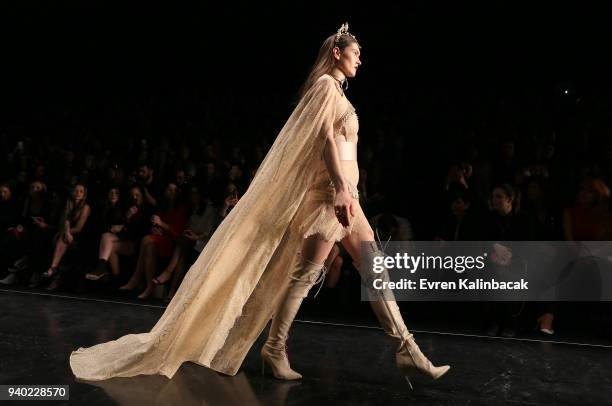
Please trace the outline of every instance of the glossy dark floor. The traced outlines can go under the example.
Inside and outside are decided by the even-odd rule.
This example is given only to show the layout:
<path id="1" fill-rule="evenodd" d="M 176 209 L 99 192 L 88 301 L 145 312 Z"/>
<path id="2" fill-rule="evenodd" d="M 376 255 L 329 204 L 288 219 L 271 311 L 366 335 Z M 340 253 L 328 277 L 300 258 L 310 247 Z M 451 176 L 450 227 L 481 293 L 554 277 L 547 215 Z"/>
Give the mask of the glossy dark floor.
<path id="1" fill-rule="evenodd" d="M 435 364 L 450 363 L 452 370 L 438 382 L 414 381 L 415 389 L 411 391 L 403 377 L 393 366 L 394 343 L 377 328 L 343 326 L 326 323 L 296 322 L 291 334 L 290 357 L 293 367 L 306 377 L 301 382 L 283 382 L 261 374 L 258 353 L 262 337 L 247 357 L 240 372 L 234 377 L 223 376 L 195 364 L 185 363 L 172 380 L 159 376 L 140 376 L 132 378 L 118 378 L 92 383 L 76 382 L 69 367 L 68 356 L 71 350 L 116 338 L 127 333 L 148 331 L 164 311 L 161 307 L 91 300 L 15 291 L 1 291 L 0 296 L 0 351 L 1 355 L 0 384 L 70 384 L 70 405 L 175 405 L 208 404 L 212 405 L 355 404 L 401 404 L 496 405 L 500 404 L 555 405 L 612 404 L 612 348 L 604 345 L 581 345 L 522 340 L 494 339 L 463 335 L 416 332 L 415 336 L 423 351 Z"/>

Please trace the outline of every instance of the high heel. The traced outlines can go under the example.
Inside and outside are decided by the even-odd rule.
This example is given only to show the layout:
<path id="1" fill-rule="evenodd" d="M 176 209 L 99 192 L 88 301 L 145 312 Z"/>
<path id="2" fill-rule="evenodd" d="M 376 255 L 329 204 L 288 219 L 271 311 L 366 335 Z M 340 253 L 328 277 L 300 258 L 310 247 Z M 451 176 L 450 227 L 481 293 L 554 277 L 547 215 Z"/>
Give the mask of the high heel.
<path id="1" fill-rule="evenodd" d="M 267 339 L 260 353 L 262 360 L 262 374 L 265 370 L 266 362 L 271 369 L 273 374 L 277 379 L 290 380 L 295 380 L 303 378 L 301 374 L 291 369 L 286 351 L 286 342 L 288 338 L 288 332 L 303 300 L 307 295 L 309 290 L 318 282 L 322 281 L 321 277 L 325 277 L 326 268 L 323 264 L 319 264 L 306 260 L 302 263 L 299 259 L 297 267 L 292 273 L 290 279 L 289 286 L 285 295 L 281 302 L 277 311 L 273 318 Z"/>
<path id="2" fill-rule="evenodd" d="M 396 361 L 397 367 L 405 373 L 409 384 L 412 389 L 412 385 L 407 377 L 414 376 L 415 372 L 434 380 L 438 379 L 450 370 L 450 365 L 434 366 L 429 359 L 427 359 L 413 339 L 410 333 L 408 338 L 402 342 L 401 346 L 396 353 Z"/>
<path id="3" fill-rule="evenodd" d="M 265 375 L 265 365 L 267 363 L 271 370 L 274 377 L 284 380 L 294 380 L 301 379 L 302 375 L 292 369 L 289 364 L 285 349 L 280 351 L 276 351 L 265 344 L 260 353 L 262 361 L 262 375 Z"/>
<path id="4" fill-rule="evenodd" d="M 399 344 L 396 354 L 396 366 L 403 372 L 410 389 L 414 389 L 410 377 L 417 375 L 425 376 L 435 380 L 441 377 L 451 368 L 447 365 L 435 367 L 423 354 L 405 325 L 392 290 L 383 291 L 373 288 L 374 280 L 381 279 L 388 282 L 389 278 L 388 270 L 384 269 L 382 273 L 374 274 L 371 267 L 374 257 L 385 256 L 384 252 L 377 247 L 376 242 L 370 242 L 370 248 L 362 250 L 364 257 L 360 262 L 353 262 L 361 277 L 363 284 L 366 288 L 372 309 L 377 317 L 382 328 L 388 335 L 398 340 Z"/>

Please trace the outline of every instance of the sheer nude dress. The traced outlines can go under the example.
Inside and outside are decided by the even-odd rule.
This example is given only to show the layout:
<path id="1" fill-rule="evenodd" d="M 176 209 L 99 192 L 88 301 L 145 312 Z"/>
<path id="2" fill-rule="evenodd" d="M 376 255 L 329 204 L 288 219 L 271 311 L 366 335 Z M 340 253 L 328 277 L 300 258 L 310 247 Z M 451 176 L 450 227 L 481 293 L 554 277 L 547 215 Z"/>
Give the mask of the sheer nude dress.
<path id="1" fill-rule="evenodd" d="M 318 233 L 327 241 L 339 241 L 351 233 L 364 233 L 371 232 L 371 228 L 359 203 L 359 198 L 357 188 L 359 177 L 359 169 L 357 159 L 357 148 L 359 123 L 355 109 L 344 94 L 338 83 L 332 79 L 337 85 L 338 90 L 343 96 L 338 100 L 340 117 L 334 124 L 334 139 L 339 153 L 340 163 L 352 197 L 356 200 L 354 208 L 354 216 L 351 217 L 349 226 L 343 227 L 336 217 L 334 206 L 335 190 L 322 155 L 314 164 L 315 180 L 313 185 L 308 191 L 303 204 L 297 214 L 293 224 L 304 238 Z"/>

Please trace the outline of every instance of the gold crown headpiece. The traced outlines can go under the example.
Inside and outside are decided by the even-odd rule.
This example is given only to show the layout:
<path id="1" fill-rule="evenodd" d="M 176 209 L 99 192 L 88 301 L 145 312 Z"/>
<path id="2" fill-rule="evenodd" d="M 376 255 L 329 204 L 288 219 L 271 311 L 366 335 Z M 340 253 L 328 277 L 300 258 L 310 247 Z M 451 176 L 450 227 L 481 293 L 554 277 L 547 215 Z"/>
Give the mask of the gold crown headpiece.
<path id="1" fill-rule="evenodd" d="M 356 37 L 348 31 L 349 26 L 347 21 L 338 29 L 338 30 L 335 37 L 335 43 L 336 45 L 339 41 L 340 37 L 343 35 L 348 35 L 354 39 L 356 41 L 357 41 Z"/>

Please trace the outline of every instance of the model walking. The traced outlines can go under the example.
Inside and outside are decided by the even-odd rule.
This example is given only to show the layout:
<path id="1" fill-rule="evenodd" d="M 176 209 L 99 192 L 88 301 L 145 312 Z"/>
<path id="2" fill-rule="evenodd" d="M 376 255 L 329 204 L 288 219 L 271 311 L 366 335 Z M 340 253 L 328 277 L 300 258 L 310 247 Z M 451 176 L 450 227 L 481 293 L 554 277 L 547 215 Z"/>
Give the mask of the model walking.
<path id="1" fill-rule="evenodd" d="M 275 376 L 281 379 L 298 379 L 302 376 L 290 368 L 285 349 L 289 329 L 303 299 L 315 283 L 325 276 L 324 261 L 336 241 L 340 241 L 348 251 L 366 286 L 372 286 L 371 257 L 385 254 L 375 245 L 373 232 L 359 204 L 356 186 L 358 181 L 357 142 L 358 121 L 353 107 L 344 94 L 349 77 L 354 77 L 360 64 L 360 46 L 346 24 L 324 41 L 316 61 L 302 89 L 299 102 L 264 159 L 247 191 L 216 231 L 190 270 L 161 318 L 149 333 L 130 334 L 113 341 L 74 351 L 69 360 L 76 377 L 89 380 L 99 380 L 117 376 L 132 376 L 140 374 L 162 374 L 171 378 L 183 362 L 190 361 L 230 375 L 236 373 L 250 348 L 272 317 L 268 339 L 261 351 L 262 360 L 271 367 Z M 389 293 L 369 289 L 373 299 L 370 303 L 384 330 L 398 341 L 396 364 L 407 372 L 418 372 L 435 379 L 448 372 L 449 366 L 435 367 L 422 353 L 404 323 L 396 303 Z M 369 248 L 361 253 L 361 241 L 366 241 Z M 389 277 L 386 272 L 375 277 Z"/>

